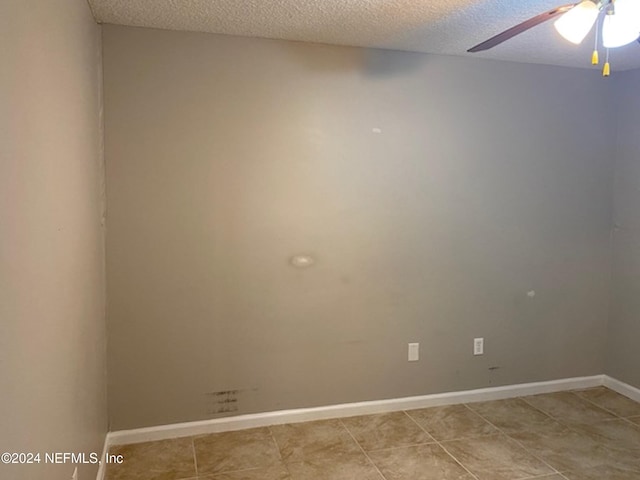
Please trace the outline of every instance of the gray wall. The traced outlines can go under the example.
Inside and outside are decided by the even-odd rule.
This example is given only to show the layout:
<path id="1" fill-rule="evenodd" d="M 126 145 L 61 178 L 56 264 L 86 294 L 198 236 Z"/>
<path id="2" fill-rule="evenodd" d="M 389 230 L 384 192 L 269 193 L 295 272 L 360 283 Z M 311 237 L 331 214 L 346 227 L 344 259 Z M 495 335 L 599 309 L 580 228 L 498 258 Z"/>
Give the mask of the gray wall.
<path id="1" fill-rule="evenodd" d="M 608 305 L 611 200 L 612 106 L 599 72 L 425 55 L 108 26 L 104 28 L 108 212 L 107 256 L 110 414 L 114 430 L 233 414 L 397 397 L 603 373 Z M 317 263 L 309 269 L 295 269 L 288 261 L 295 254 L 312 254 Z M 420 362 L 407 363 L 407 342 L 421 342 Z M 472 356 L 472 338 L 484 336 L 486 355 Z"/>
<path id="2" fill-rule="evenodd" d="M 0 198 L 0 410 L 0 452 L 101 452 L 107 430 L 105 321 L 104 244 L 102 224 L 104 175 L 102 165 L 100 28 L 95 24 L 85 0 L 3 0 L 0 4 Z M 0 465 L 0 479 L 71 479 L 74 465 L 36 465 L 14 466 Z M 84 466 L 79 469 L 80 479 L 95 478 L 97 466 Z"/>
<path id="3" fill-rule="evenodd" d="M 614 189 L 614 224 L 613 243 L 614 249 L 611 316 L 609 325 L 607 373 L 615 378 L 640 388 L 640 350 L 638 343 L 640 336 L 640 137 L 637 132 L 640 121 L 640 98 L 637 93 L 640 82 L 640 70 L 621 74 L 616 77 L 617 106 L 617 148 Z"/>

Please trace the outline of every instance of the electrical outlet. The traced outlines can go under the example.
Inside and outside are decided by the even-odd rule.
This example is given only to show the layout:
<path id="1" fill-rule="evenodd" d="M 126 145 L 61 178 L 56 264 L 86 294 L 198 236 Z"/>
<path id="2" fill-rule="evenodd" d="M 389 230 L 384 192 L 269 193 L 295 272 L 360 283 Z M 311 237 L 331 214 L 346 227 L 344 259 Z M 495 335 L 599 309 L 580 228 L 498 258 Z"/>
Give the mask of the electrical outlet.
<path id="1" fill-rule="evenodd" d="M 484 353 L 484 339 L 482 338 L 475 338 L 474 341 L 474 349 L 473 351 L 475 356 L 479 355 L 483 355 Z"/>
<path id="2" fill-rule="evenodd" d="M 71 478 L 71 480 L 78 480 L 78 470 L 76 466 L 73 473 L 73 474 Z"/>
<path id="3" fill-rule="evenodd" d="M 408 346 L 408 361 L 418 361 L 419 359 L 419 343 L 409 343 Z"/>

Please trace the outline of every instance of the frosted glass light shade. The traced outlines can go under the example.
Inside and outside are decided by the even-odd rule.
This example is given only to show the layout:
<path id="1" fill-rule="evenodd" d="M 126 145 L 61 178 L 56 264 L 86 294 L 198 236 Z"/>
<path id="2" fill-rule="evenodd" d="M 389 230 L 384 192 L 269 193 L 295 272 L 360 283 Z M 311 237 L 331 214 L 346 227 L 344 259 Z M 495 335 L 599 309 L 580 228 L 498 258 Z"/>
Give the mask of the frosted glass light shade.
<path id="1" fill-rule="evenodd" d="M 603 29 L 602 33 L 603 39 L 603 45 L 607 48 L 616 48 L 633 42 L 640 37 L 640 0 L 617 0 L 615 3 L 615 13 L 611 15 L 606 15 L 603 25 Z"/>
<path id="2" fill-rule="evenodd" d="M 626 20 L 633 24 L 640 29 L 640 0 L 616 0 L 614 5 L 616 14 L 619 13 L 626 18 Z"/>
<path id="3" fill-rule="evenodd" d="M 571 43 L 578 44 L 582 42 L 593 26 L 598 16 L 599 10 L 595 3 L 589 0 L 585 0 L 580 3 L 567 12 L 562 15 L 559 19 L 554 22 L 554 26 L 560 35 Z"/>

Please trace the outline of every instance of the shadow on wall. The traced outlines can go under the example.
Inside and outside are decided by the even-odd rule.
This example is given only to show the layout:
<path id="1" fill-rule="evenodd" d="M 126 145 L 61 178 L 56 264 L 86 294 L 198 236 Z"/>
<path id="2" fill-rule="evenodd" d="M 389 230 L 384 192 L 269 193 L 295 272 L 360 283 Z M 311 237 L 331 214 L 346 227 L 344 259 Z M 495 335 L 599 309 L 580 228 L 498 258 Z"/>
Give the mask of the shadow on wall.
<path id="1" fill-rule="evenodd" d="M 280 44 L 301 65 L 314 73 L 345 71 L 357 69 L 372 77 L 386 77 L 415 71 L 424 66 L 429 57 L 423 53 L 417 53 L 426 47 L 424 43 L 425 38 L 437 38 L 440 45 L 455 40 L 450 25 L 466 17 L 479 17 L 487 8 L 486 4 L 496 2 L 465 0 L 455 0 L 436 7 L 427 1 L 405 2 L 382 2 L 378 5 L 369 7 L 373 11 L 363 12 L 361 4 L 355 3 L 352 10 L 342 5 L 341 11 L 331 15 L 332 19 L 341 30 L 356 31 L 361 30 L 363 18 L 371 24 L 364 41 L 367 46 L 378 46 L 380 49 L 365 49 L 355 48 L 342 57 L 342 62 L 336 62 L 335 57 L 324 61 L 318 61 L 321 56 L 309 55 L 309 48 L 333 48 L 328 45 L 290 42 Z M 342 38 L 343 45 L 362 46 L 363 34 L 359 31 L 356 39 Z M 316 36 L 314 32 L 301 28 L 292 37 L 309 38 Z M 407 45 L 413 45 L 416 53 L 407 51 Z M 397 55 L 400 50 L 404 51 L 405 55 Z M 403 26 L 402 30 L 398 30 L 398 24 Z M 395 51 L 394 55 L 390 55 L 388 51 Z"/>
<path id="2" fill-rule="evenodd" d="M 319 74 L 328 74 L 352 71 L 361 73 L 368 77 L 390 77 L 418 71 L 428 63 L 431 56 L 423 53 L 395 52 L 380 49 L 344 48 L 340 55 L 335 55 L 335 46 L 318 44 L 314 45 L 291 42 L 281 42 L 280 46 L 298 65 L 303 66 L 306 70 Z M 333 55 L 309 55 L 309 48 L 331 51 Z"/>
<path id="3" fill-rule="evenodd" d="M 456 55 L 465 53 L 468 48 L 518 23 L 562 2 L 554 0 L 526 0 L 519 2 L 506 2 L 502 0 L 487 0 L 481 1 L 459 0 L 435 7 L 428 2 L 415 2 L 409 5 L 402 2 L 388 2 L 375 7 L 376 11 L 364 13 L 344 9 L 331 17 L 340 28 L 356 31 L 362 27 L 354 22 L 362 22 L 363 15 L 372 24 L 363 42 L 378 49 L 354 49 L 343 56 L 341 62 L 336 62 L 335 58 L 325 61 L 318 61 L 318 56 L 310 56 L 308 50 L 314 44 L 290 42 L 283 43 L 282 48 L 287 50 L 296 59 L 297 63 L 316 73 L 358 70 L 370 77 L 386 77 L 413 72 L 424 66 L 430 57 L 421 52 L 432 47 L 433 51 Z M 357 37 L 350 41 L 348 37 L 340 39 L 345 45 L 362 46 L 363 36 L 359 31 Z M 313 31 L 298 29 L 294 36 L 307 39 L 317 36 Z M 460 26 L 466 29 L 473 29 L 472 42 L 467 31 L 460 37 Z M 315 49 L 332 48 L 322 44 L 316 44 Z M 505 3 L 514 3 L 511 9 Z M 390 18 L 395 19 L 391 22 L 384 22 Z M 489 14 L 500 11 L 500 15 Z M 399 31 L 398 25 L 404 26 Z M 393 56 L 388 51 L 395 51 Z M 405 55 L 398 55 L 399 50 Z"/>

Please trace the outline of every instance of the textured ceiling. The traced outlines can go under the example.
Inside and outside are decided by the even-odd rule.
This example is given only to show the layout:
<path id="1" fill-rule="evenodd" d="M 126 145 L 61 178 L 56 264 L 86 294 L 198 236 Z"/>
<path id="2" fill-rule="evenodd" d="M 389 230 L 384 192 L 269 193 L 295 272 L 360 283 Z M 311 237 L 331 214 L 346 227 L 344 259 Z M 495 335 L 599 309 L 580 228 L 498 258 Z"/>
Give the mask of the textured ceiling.
<path id="1" fill-rule="evenodd" d="M 576 47 L 562 39 L 554 30 L 552 21 L 537 27 L 488 51 L 474 54 L 465 53 L 467 49 L 515 24 L 571 0 L 89 0 L 97 20 L 103 23 L 281 39 L 354 46 L 370 47 L 453 55 L 463 55 L 512 61 L 591 68 L 589 63 L 594 40 L 593 31 L 581 46 Z M 640 44 L 634 44 L 611 51 L 612 71 L 640 68 Z"/>

